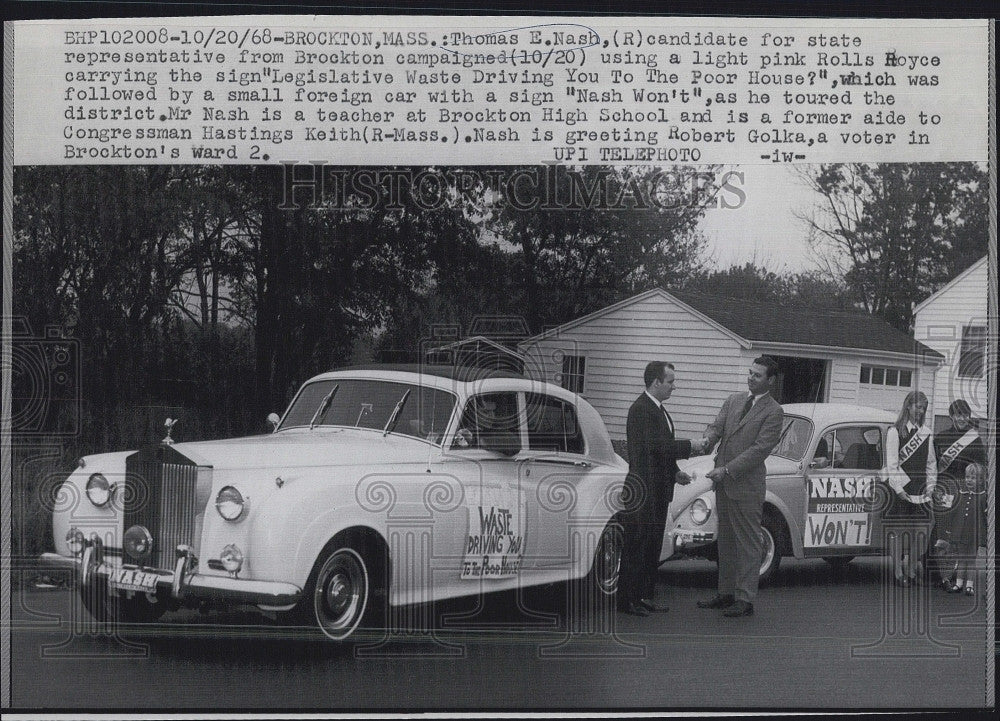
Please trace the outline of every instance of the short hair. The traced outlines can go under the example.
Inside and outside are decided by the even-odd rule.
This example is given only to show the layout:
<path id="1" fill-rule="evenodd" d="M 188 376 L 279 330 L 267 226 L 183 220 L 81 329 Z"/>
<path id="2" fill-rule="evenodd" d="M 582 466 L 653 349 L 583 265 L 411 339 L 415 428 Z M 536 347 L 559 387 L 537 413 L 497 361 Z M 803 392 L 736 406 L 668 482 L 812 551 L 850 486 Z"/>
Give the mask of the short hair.
<path id="1" fill-rule="evenodd" d="M 964 399 L 957 399 L 951 403 L 948 410 L 948 414 L 951 416 L 960 415 L 966 415 L 971 416 L 972 414 L 970 406 Z"/>
<path id="2" fill-rule="evenodd" d="M 770 379 L 778 374 L 779 371 L 779 367 L 776 361 L 772 357 L 765 355 L 761 355 L 753 361 L 753 364 L 764 366 L 766 369 L 766 377 Z"/>
<path id="3" fill-rule="evenodd" d="M 653 382 L 662 378 L 666 369 L 674 370 L 674 366 L 672 363 L 663 361 L 651 361 L 646 366 L 643 376 L 644 383 L 646 388 L 651 386 Z"/>

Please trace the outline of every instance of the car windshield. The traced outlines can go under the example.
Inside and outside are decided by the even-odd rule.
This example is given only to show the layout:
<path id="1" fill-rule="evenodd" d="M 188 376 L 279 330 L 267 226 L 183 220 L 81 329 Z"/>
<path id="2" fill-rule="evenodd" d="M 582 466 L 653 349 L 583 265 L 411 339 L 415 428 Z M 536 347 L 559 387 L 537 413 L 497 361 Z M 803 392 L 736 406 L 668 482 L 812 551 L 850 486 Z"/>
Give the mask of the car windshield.
<path id="1" fill-rule="evenodd" d="M 812 424 L 808 419 L 792 416 L 785 416 L 782 432 L 779 442 L 771 454 L 797 461 L 801 460 L 805 454 L 812 431 Z"/>
<path id="2" fill-rule="evenodd" d="M 299 427 L 322 426 L 341 426 L 383 430 L 404 397 L 390 432 L 426 439 L 439 445 L 457 400 L 451 393 L 441 390 L 404 383 L 371 379 L 331 379 L 311 382 L 305 385 L 294 400 L 277 430 Z M 323 408 L 325 400 L 329 405 Z"/>

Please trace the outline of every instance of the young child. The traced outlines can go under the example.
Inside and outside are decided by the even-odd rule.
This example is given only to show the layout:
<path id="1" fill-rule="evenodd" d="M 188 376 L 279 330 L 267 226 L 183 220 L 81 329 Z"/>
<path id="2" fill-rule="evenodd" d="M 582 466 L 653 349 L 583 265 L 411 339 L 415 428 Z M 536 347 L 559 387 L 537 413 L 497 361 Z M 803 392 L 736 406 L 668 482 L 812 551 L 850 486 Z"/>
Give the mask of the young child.
<path id="1" fill-rule="evenodd" d="M 950 527 L 947 532 L 950 549 L 957 554 L 957 564 L 954 575 L 954 582 L 947 590 L 952 593 L 959 593 L 963 591 L 970 596 L 975 594 L 974 583 L 977 547 L 985 541 L 985 522 L 984 515 L 985 481 L 986 475 L 984 465 L 977 463 L 972 463 L 965 467 L 965 479 L 950 514 Z"/>

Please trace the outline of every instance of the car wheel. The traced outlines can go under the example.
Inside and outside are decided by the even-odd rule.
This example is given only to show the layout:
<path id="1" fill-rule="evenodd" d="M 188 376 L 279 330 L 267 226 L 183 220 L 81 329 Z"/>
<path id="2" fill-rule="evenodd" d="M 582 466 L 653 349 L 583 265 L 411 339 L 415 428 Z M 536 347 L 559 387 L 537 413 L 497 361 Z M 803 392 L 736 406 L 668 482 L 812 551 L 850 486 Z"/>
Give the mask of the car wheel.
<path id="1" fill-rule="evenodd" d="M 823 557 L 823 560 L 834 569 L 839 570 L 845 568 L 855 557 L 852 555 L 846 555 L 844 556 L 833 556 Z"/>
<path id="2" fill-rule="evenodd" d="M 784 548 L 784 542 L 786 530 L 782 521 L 769 513 L 765 513 L 762 520 L 763 556 L 759 573 L 759 585 L 763 586 L 771 582 L 777 574 Z"/>
<path id="3" fill-rule="evenodd" d="M 301 620 L 316 628 L 328 638 L 337 641 L 344 641 L 358 628 L 368 609 L 372 594 L 372 579 L 369 565 L 362 554 L 351 547 L 340 547 L 327 552 L 318 562 L 314 576 L 307 586 L 302 606 Z"/>
<path id="4" fill-rule="evenodd" d="M 620 579 L 621 560 L 624 542 L 624 533 L 620 524 L 613 520 L 603 530 L 596 547 L 590 570 L 585 577 L 569 585 L 570 593 L 567 611 L 572 619 L 592 619 L 602 617 L 613 610 Z"/>
<path id="5" fill-rule="evenodd" d="M 613 597 L 617 592 L 620 576 L 621 560 L 624 542 L 624 533 L 621 525 L 613 521 L 606 526 L 598 543 L 590 573 L 588 574 L 586 587 L 596 596 Z"/>

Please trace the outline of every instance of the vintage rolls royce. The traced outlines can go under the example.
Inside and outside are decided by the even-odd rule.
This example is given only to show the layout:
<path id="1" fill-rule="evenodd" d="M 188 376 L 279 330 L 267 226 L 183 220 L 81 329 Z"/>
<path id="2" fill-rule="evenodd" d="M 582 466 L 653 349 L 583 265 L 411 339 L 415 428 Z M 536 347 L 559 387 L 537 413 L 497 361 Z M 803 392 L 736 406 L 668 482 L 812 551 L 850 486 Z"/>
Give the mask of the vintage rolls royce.
<path id="1" fill-rule="evenodd" d="M 568 580 L 606 600 L 616 591 L 622 536 L 617 520 L 627 465 L 615 453 L 603 421 L 589 403 L 560 387 L 501 372 L 440 366 L 370 366 L 325 373 L 306 381 L 281 417 L 271 414 L 272 434 L 211 442 L 173 442 L 170 436 L 144 449 L 85 456 L 60 489 L 60 497 L 76 502 L 58 504 L 53 519 L 55 553 L 43 554 L 44 565 L 74 570 L 85 607 L 98 619 L 143 622 L 184 606 L 208 608 L 247 604 L 305 623 L 337 642 L 349 638 L 364 620 L 379 619 L 390 607 Z"/>
<path id="2" fill-rule="evenodd" d="M 832 565 L 843 565 L 856 556 L 884 554 L 881 516 L 893 494 L 887 483 L 886 432 L 896 419 L 895 413 L 848 404 L 784 404 L 784 424 L 780 441 L 766 461 L 767 483 L 762 524 L 765 550 L 760 569 L 761 583 L 773 579 L 783 555 L 798 558 L 822 558 Z M 705 473 L 713 467 L 712 456 L 703 456 L 680 462 L 680 467 L 694 477 L 693 483 L 676 488 L 661 552 L 661 560 L 689 556 L 716 558 L 717 517 L 715 495 Z"/>

